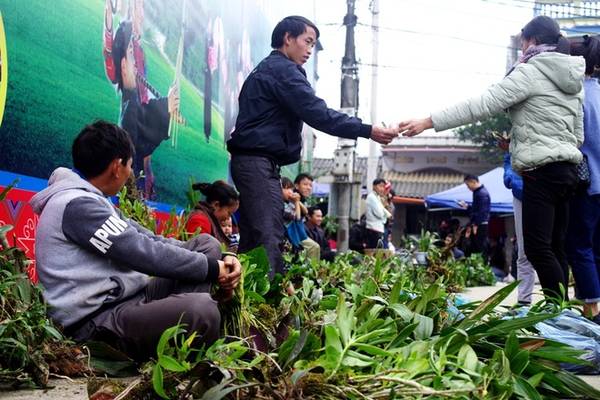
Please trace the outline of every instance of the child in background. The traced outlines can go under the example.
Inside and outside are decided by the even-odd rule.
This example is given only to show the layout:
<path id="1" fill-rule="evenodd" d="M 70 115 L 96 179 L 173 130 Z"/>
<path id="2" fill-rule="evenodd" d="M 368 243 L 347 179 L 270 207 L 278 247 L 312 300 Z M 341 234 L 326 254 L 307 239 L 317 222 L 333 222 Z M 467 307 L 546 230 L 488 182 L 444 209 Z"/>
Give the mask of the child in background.
<path id="1" fill-rule="evenodd" d="M 239 234 L 233 234 L 233 226 L 232 219 L 230 216 L 228 219 L 222 220 L 220 224 L 223 232 L 230 241 L 229 247 L 229 251 L 237 253 L 239 242 Z"/>
<path id="2" fill-rule="evenodd" d="M 319 261 L 320 259 L 320 245 L 307 236 L 302 219 L 301 202 L 301 195 L 294 192 L 294 183 L 286 177 L 282 177 L 281 180 L 283 200 L 284 200 L 284 224 L 286 228 L 286 235 L 294 247 L 299 247 L 305 250 L 309 259 Z"/>

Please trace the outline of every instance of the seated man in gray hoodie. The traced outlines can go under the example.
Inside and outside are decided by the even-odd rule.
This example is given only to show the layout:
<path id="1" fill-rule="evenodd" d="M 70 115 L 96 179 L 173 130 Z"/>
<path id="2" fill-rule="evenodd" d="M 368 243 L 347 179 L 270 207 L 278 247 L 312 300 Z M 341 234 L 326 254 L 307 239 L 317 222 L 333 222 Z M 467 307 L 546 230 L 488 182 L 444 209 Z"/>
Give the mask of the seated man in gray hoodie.
<path id="1" fill-rule="evenodd" d="M 190 334 L 196 332 L 200 343 L 210 344 L 219 337 L 220 313 L 209 292 L 212 283 L 218 283 L 227 298 L 239 283 L 241 271 L 240 262 L 232 256 L 221 257 L 219 242 L 208 235 L 199 235 L 186 243 L 156 235 L 135 222 L 123 216 L 107 197 L 116 195 L 130 176 L 134 149 L 128 133 L 114 124 L 99 121 L 84 128 L 74 141 L 72 148 L 74 169 L 57 168 L 49 179 L 49 186 L 34 196 L 30 202 L 39 219 L 36 235 L 36 266 L 52 320 L 64 327 L 66 333 L 79 341 L 106 340 L 139 360 L 155 354 L 156 344 L 164 330 L 181 322 Z"/>

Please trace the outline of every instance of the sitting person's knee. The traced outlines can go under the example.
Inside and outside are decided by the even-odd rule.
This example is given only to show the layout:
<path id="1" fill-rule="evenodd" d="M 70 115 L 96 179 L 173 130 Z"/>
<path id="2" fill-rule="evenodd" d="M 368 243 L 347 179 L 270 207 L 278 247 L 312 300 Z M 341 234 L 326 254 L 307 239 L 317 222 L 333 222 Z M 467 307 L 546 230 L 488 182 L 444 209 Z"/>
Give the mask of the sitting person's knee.
<path id="1" fill-rule="evenodd" d="M 199 333 L 202 337 L 202 341 L 209 344 L 218 339 L 220 330 L 221 315 L 218 307 L 218 303 L 207 293 L 190 293 L 185 294 L 186 300 L 184 307 L 182 307 L 182 322 L 187 324 L 188 333 L 195 331 Z"/>
<path id="2" fill-rule="evenodd" d="M 214 237 L 208 234 L 200 234 L 187 241 L 185 247 L 189 250 L 199 252 L 205 254 L 207 257 L 215 259 L 221 259 L 221 245 L 219 241 Z"/>

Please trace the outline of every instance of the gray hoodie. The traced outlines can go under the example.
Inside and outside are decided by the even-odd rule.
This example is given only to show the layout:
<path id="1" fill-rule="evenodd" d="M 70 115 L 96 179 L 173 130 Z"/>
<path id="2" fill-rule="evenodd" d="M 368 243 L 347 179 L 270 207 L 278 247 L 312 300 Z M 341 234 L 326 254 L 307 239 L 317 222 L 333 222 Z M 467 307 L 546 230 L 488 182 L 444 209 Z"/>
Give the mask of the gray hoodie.
<path id="1" fill-rule="evenodd" d="M 69 169 L 57 168 L 48 181 L 49 186 L 35 195 L 30 202 L 35 213 L 39 214 L 35 246 L 36 266 L 40 281 L 44 288 L 44 296 L 49 305 L 51 318 L 62 325 L 68 327 L 97 310 L 105 303 L 117 302 L 138 292 L 146 286 L 150 276 L 197 281 L 216 281 L 219 270 L 218 263 L 202 254 L 182 248 L 183 242 L 156 235 L 133 221 L 125 218 L 97 188 Z"/>

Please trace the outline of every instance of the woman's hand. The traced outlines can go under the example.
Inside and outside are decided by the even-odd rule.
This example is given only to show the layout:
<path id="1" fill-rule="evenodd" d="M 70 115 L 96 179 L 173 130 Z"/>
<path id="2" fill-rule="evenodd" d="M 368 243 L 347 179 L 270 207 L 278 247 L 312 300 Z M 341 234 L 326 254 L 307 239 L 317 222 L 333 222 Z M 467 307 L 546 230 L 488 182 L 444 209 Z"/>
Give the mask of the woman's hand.
<path id="1" fill-rule="evenodd" d="M 431 118 L 432 117 L 428 117 L 423 119 L 413 119 L 405 121 L 400 123 L 399 128 L 400 126 L 400 133 L 404 136 L 411 137 L 419 134 L 425 130 L 433 128 L 433 124 Z"/>

